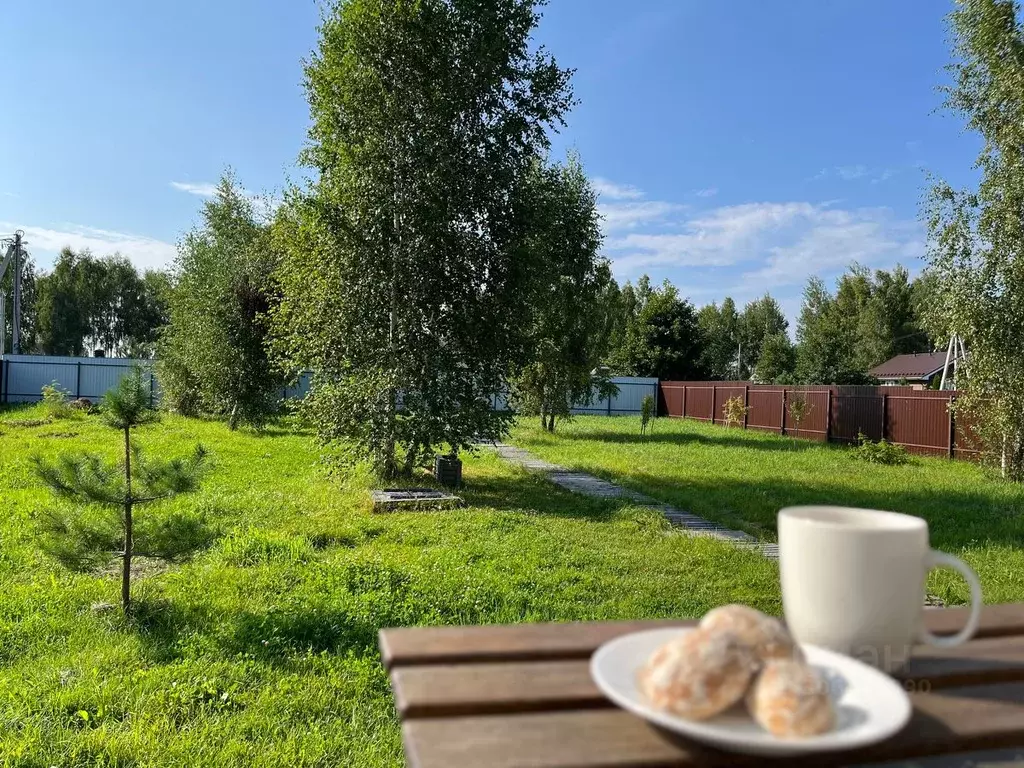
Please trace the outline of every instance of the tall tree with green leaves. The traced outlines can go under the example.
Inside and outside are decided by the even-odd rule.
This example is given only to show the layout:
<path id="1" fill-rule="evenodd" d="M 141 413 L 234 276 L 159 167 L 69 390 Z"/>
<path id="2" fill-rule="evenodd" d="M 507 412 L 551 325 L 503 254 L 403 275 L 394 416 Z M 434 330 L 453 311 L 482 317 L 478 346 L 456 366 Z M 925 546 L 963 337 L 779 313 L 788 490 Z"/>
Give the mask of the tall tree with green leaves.
<path id="1" fill-rule="evenodd" d="M 697 313 L 698 322 L 703 338 L 703 349 L 701 365 L 711 379 L 723 380 L 742 377 L 737 368 L 739 346 L 741 342 L 740 329 L 740 319 L 733 299 L 727 296 L 719 307 L 715 302 L 704 306 Z"/>
<path id="2" fill-rule="evenodd" d="M 162 383 L 173 401 L 195 396 L 202 411 L 225 415 L 232 430 L 242 423 L 260 426 L 276 411 L 284 381 L 281 371 L 270 358 L 268 349 L 269 311 L 278 299 L 274 277 L 279 258 L 271 246 L 270 227 L 260 219 L 250 198 L 229 172 L 221 179 L 214 197 L 203 204 L 202 223 L 183 238 L 174 267 L 174 286 L 169 299 L 169 323 L 160 344 Z M 180 392 L 184 381 L 195 393 Z"/>
<path id="3" fill-rule="evenodd" d="M 748 303 L 739 317 L 738 324 L 739 340 L 742 344 L 742 349 L 738 350 L 739 360 L 738 378 L 748 378 L 753 372 L 760 359 L 765 339 L 786 335 L 789 323 L 777 301 L 767 293 L 763 296 Z"/>
<path id="4" fill-rule="evenodd" d="M 871 280 L 870 296 L 861 310 L 858 320 L 858 361 L 867 371 L 896 355 L 928 351 L 930 347 L 929 337 L 920 324 L 915 305 L 914 286 L 905 267 L 898 265 L 891 270 L 876 270 Z"/>
<path id="5" fill-rule="evenodd" d="M 103 397 L 102 417 L 107 425 L 119 431 L 123 438 L 123 461 L 112 464 L 93 454 L 64 455 L 54 464 L 35 457 L 37 476 L 59 497 L 79 504 L 73 509 L 60 509 L 45 516 L 43 524 L 47 549 L 65 564 L 77 568 L 89 568 L 115 555 L 121 559 L 121 603 L 125 614 L 131 609 L 131 579 L 133 558 L 140 555 L 174 561 L 188 554 L 201 542 L 209 539 L 209 532 L 201 521 L 180 516 L 167 518 L 137 529 L 135 516 L 138 507 L 193 491 L 198 487 L 205 464 L 205 452 L 200 445 L 190 457 L 167 461 L 148 458 L 132 442 L 132 430 L 157 420 L 157 414 L 149 406 L 149 388 L 144 384 L 141 372 L 137 368 Z M 106 512 L 98 518 L 89 515 L 90 506 L 98 506 Z"/>
<path id="6" fill-rule="evenodd" d="M 644 297 L 627 329 L 621 364 L 625 374 L 671 380 L 690 380 L 703 378 L 707 375 L 702 363 L 703 349 L 703 337 L 694 308 L 688 300 L 679 297 L 677 289 L 667 279 L 659 288 L 652 288 L 645 276 L 637 283 L 645 288 L 637 294 Z"/>
<path id="7" fill-rule="evenodd" d="M 764 338 L 754 372 L 754 378 L 760 383 L 792 383 L 794 378 L 796 365 L 796 350 L 787 333 L 777 333 Z"/>
<path id="8" fill-rule="evenodd" d="M 931 189 L 927 207 L 931 268 L 940 287 L 933 326 L 962 336 L 969 355 L 958 371 L 957 388 L 962 390 L 954 408 L 969 417 L 986 453 L 1000 461 L 1004 474 L 1015 480 L 1024 480 L 1024 326 L 1024 87 L 1024 36 L 1018 3 L 1007 0 L 961 0 L 949 16 L 954 59 L 950 69 L 954 82 L 946 91 L 946 106 L 964 118 L 967 127 L 983 139 L 976 165 L 981 175 L 977 188 L 957 190 L 940 180 Z"/>
<path id="9" fill-rule="evenodd" d="M 602 239 L 595 194 L 577 156 L 571 155 L 566 163 L 547 166 L 537 163 L 532 184 L 535 190 L 529 247 L 538 262 L 531 316 L 527 320 L 532 358 L 515 380 L 516 402 L 524 412 L 540 415 L 543 427 L 554 432 L 556 419 L 570 419 L 574 404 L 590 404 L 595 398 L 612 394 L 613 387 L 600 367 L 608 342 L 608 322 L 600 304 L 612 282 L 608 261 L 599 255 Z"/>
<path id="10" fill-rule="evenodd" d="M 796 378 L 804 384 L 867 384 L 867 374 L 855 359 L 857 313 L 851 323 L 850 312 L 859 312 L 858 305 L 857 284 L 849 283 L 834 297 L 819 277 L 813 276 L 806 285 L 797 331 Z"/>
<path id="11" fill-rule="evenodd" d="M 65 247 L 59 255 L 53 270 L 38 278 L 37 322 L 38 344 L 46 354 L 80 355 L 99 348 L 108 355 L 148 357 L 152 355 L 159 329 L 166 323 L 166 309 L 160 305 L 163 300 L 153 292 L 161 290 L 163 278 L 155 277 L 162 273 L 150 272 L 142 277 L 128 258 L 117 254 L 97 259 L 87 250 L 77 252 Z"/>
<path id="12" fill-rule="evenodd" d="M 490 408 L 490 399 L 529 358 L 524 318 L 530 317 L 531 281 L 539 266 L 528 242 L 531 231 L 528 178 L 534 163 L 548 151 L 548 131 L 559 126 L 572 102 L 569 73 L 531 39 L 542 3 L 535 0 L 379 2 L 375 0 L 337 0 L 325 14 L 316 51 L 305 70 L 312 123 L 303 160 L 317 176 L 305 191 L 293 191 L 277 230 L 288 255 L 279 273 L 284 295 L 278 316 L 282 351 L 293 364 L 315 372 L 307 409 L 323 439 L 351 445 L 385 477 L 410 469 L 436 448 L 467 449 L 477 438 L 497 438 L 506 430 L 512 416 Z"/>

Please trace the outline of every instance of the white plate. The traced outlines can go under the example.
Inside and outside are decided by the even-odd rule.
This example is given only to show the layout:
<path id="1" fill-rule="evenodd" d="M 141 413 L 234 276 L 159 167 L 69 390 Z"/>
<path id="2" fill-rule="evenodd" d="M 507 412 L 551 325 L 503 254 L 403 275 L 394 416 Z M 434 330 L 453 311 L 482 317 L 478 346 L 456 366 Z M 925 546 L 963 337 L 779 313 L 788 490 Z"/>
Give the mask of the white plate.
<path id="1" fill-rule="evenodd" d="M 616 704 L 664 728 L 725 750 L 758 755 L 791 755 L 821 751 L 845 750 L 876 743 L 898 732 L 911 716 L 911 705 L 907 694 L 899 684 L 887 675 L 853 658 L 810 645 L 801 646 L 808 661 L 822 673 L 828 683 L 837 714 L 835 728 L 828 733 L 801 739 L 781 739 L 765 731 L 746 713 L 741 704 L 714 718 L 703 721 L 686 720 L 651 706 L 636 684 L 637 671 L 657 648 L 689 629 L 670 628 L 652 630 L 625 635 L 602 645 L 592 656 L 590 668 L 593 679 L 604 694 Z"/>

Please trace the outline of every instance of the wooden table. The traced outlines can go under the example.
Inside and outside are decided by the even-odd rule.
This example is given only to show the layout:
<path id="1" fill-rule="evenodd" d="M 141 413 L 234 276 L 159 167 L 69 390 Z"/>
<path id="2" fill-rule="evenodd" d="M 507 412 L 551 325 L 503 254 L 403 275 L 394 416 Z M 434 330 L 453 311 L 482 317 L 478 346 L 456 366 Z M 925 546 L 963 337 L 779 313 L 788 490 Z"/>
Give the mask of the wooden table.
<path id="1" fill-rule="evenodd" d="M 389 668 L 409 766 L 420 768 L 479 766 L 700 766 L 746 764 L 760 761 L 710 749 L 662 731 L 609 703 L 591 681 L 588 668 L 589 657 L 604 641 L 629 632 L 658 627 L 693 625 L 692 621 L 639 621 L 592 623 L 385 629 L 379 635 L 384 664 Z M 986 606 L 977 638 L 954 650 L 921 646 L 901 677 L 910 691 L 915 713 L 907 727 L 891 739 L 869 748 L 799 760 L 785 758 L 784 765 L 841 765 L 1024 745 L 1024 604 Z M 965 608 L 925 611 L 926 624 L 934 632 L 953 632 L 964 625 Z"/>

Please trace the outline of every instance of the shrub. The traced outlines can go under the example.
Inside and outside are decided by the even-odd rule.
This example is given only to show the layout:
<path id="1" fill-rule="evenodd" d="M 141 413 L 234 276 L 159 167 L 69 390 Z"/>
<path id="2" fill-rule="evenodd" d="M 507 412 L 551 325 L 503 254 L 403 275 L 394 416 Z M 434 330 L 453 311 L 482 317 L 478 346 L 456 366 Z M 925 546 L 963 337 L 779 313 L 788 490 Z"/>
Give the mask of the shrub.
<path id="1" fill-rule="evenodd" d="M 76 413 L 70 403 L 70 392 L 61 389 L 57 381 L 52 381 L 51 384 L 42 387 L 42 401 L 43 409 L 49 418 L 54 419 L 72 418 Z"/>
<path id="2" fill-rule="evenodd" d="M 655 416 L 655 401 L 653 395 L 648 395 L 643 398 L 641 406 L 641 436 L 646 434 L 651 421 Z"/>
<path id="3" fill-rule="evenodd" d="M 900 445 L 888 442 L 883 439 L 875 443 L 862 433 L 858 433 L 858 446 L 855 450 L 855 457 L 870 463 L 886 465 L 903 465 L 909 461 L 909 456 L 905 447 Z"/>
<path id="4" fill-rule="evenodd" d="M 737 396 L 728 399 L 723 408 L 723 415 L 727 427 L 733 424 L 739 425 L 743 424 L 748 411 L 749 407 L 745 405 L 743 399 Z"/>

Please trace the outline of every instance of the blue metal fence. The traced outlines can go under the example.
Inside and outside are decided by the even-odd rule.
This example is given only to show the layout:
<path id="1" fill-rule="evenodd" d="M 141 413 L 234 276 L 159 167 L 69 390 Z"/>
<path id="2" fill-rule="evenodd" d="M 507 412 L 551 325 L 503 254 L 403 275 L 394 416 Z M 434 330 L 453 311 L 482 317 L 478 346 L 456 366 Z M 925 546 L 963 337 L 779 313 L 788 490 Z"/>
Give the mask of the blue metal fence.
<path id="1" fill-rule="evenodd" d="M 95 401 L 101 398 L 109 390 L 117 386 L 122 378 L 137 366 L 142 370 L 145 384 L 150 389 L 152 402 L 159 400 L 159 391 L 150 360 L 122 358 L 96 358 L 61 356 L 5 355 L 0 358 L 0 396 L 5 403 L 38 402 L 42 397 L 42 387 L 54 383 L 73 398 L 85 398 Z"/>
<path id="2" fill-rule="evenodd" d="M 160 399 L 159 383 L 154 375 L 152 360 L 121 358 L 100 358 L 28 355 L 5 355 L 0 358 L 0 401 L 7 403 L 37 402 L 42 399 L 41 388 L 54 382 L 73 398 L 83 397 L 95 401 L 100 399 L 107 391 L 116 387 L 124 376 L 135 367 L 140 367 L 154 403 Z M 610 380 L 620 389 L 614 397 L 596 399 L 589 405 L 578 405 L 572 412 L 579 414 L 612 415 L 639 415 L 644 397 L 651 394 L 657 401 L 658 391 L 658 378 L 617 377 Z M 311 376 L 307 373 L 302 376 L 296 384 L 282 389 L 282 398 L 303 398 L 309 390 Z M 494 398 L 495 408 L 508 408 L 506 397 L 499 395 Z"/>

